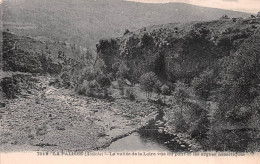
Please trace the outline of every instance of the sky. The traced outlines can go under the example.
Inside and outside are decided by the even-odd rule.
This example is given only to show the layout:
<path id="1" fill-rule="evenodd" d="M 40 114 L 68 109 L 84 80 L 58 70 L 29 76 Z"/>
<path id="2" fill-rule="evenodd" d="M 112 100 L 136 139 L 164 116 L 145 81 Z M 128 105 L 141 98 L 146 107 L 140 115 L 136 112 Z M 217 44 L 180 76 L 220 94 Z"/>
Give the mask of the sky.
<path id="1" fill-rule="evenodd" d="M 255 14 L 260 11 L 260 0 L 127 0 L 130 1 L 140 2 L 147 3 L 163 3 L 176 2 L 180 2 L 187 3 L 195 5 L 208 7 L 225 9 L 239 11 L 251 13 L 253 13 Z"/>

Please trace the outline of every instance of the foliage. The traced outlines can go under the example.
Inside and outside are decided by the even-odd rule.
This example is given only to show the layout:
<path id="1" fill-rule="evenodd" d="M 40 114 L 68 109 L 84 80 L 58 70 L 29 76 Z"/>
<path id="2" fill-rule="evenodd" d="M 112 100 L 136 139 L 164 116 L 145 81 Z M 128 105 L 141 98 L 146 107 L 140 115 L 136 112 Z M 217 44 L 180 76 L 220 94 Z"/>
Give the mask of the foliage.
<path id="1" fill-rule="evenodd" d="M 92 97 L 99 96 L 99 94 L 100 86 L 96 80 L 89 81 L 85 80 L 84 81 L 79 91 L 77 92 L 80 94 Z"/>
<path id="2" fill-rule="evenodd" d="M 209 128 L 209 120 L 207 117 L 207 111 L 206 111 L 197 105 L 192 103 L 186 103 L 182 105 L 176 105 L 166 111 L 167 115 L 166 116 L 167 120 L 170 120 L 166 123 L 176 132 L 184 132 L 190 135 L 195 138 L 199 138 L 200 139 L 205 138 Z"/>
<path id="3" fill-rule="evenodd" d="M 140 82 L 141 88 L 145 91 L 146 91 L 147 94 L 146 95 L 149 100 L 151 97 L 151 92 L 153 91 L 154 85 L 155 85 L 157 81 L 157 77 L 155 73 L 153 72 L 149 72 L 144 74 L 140 77 Z"/>
<path id="4" fill-rule="evenodd" d="M 190 96 L 188 92 L 188 90 L 186 84 L 183 83 L 178 81 L 175 85 L 176 85 L 175 88 L 174 92 L 173 94 L 177 104 L 183 105 L 184 101 L 188 99 Z"/>
<path id="5" fill-rule="evenodd" d="M 154 85 L 153 90 L 153 91 L 158 94 L 158 96 L 162 93 L 161 86 L 162 88 L 162 84 L 158 79 Z"/>
<path id="6" fill-rule="evenodd" d="M 77 90 L 79 94 L 83 94 L 89 96 L 99 97 L 108 98 L 108 89 L 111 85 L 111 80 L 110 74 L 105 74 L 104 71 L 105 66 L 101 59 L 96 62 L 96 64 L 93 69 L 85 69 L 85 71 L 81 76 L 78 81 L 78 83 L 76 89 Z"/>
<path id="7" fill-rule="evenodd" d="M 225 20 L 226 19 L 230 19 L 227 15 L 223 15 L 220 19 Z"/>
<path id="8" fill-rule="evenodd" d="M 215 80 L 214 71 L 212 70 L 205 70 L 203 73 L 202 72 L 198 78 L 194 78 L 191 84 L 195 91 L 196 95 L 197 95 L 206 100 L 207 100 L 210 95 L 210 92 L 215 88 L 216 84 Z"/>
<path id="9" fill-rule="evenodd" d="M 128 34 L 130 31 L 127 29 L 125 29 L 124 35 Z"/>
<path id="10" fill-rule="evenodd" d="M 161 91 L 163 95 L 170 95 L 171 94 L 171 90 L 169 86 L 168 85 L 164 85 L 161 87 Z"/>
<path id="11" fill-rule="evenodd" d="M 133 88 L 129 87 L 126 89 L 126 94 L 125 92 L 127 99 L 128 99 L 132 101 L 135 100 L 136 96 L 136 95 Z"/>
<path id="12" fill-rule="evenodd" d="M 211 114 L 211 129 L 208 133 L 208 141 L 211 145 L 214 143 L 219 143 L 214 145 L 214 149 L 219 150 L 239 150 L 243 151 L 247 148 L 247 143 L 250 139 L 249 133 L 253 132 L 251 129 L 254 125 L 255 120 L 254 115 L 258 113 L 259 111 L 258 103 L 260 78 L 259 67 L 260 63 L 259 58 L 260 50 L 259 48 L 260 44 L 259 37 L 253 36 L 250 40 L 246 40 L 239 50 L 231 55 L 220 60 L 218 68 L 220 72 L 216 74 L 217 78 L 217 87 L 210 88 L 210 99 L 217 102 L 219 104 L 217 109 Z M 212 84 L 205 81 L 207 80 L 202 80 L 207 90 L 207 85 Z M 211 76 L 206 76 L 206 79 Z"/>
<path id="13" fill-rule="evenodd" d="M 129 70 L 130 70 L 124 62 L 123 62 L 119 65 L 118 70 L 116 75 L 118 76 L 116 77 L 128 79 L 129 77 Z"/>

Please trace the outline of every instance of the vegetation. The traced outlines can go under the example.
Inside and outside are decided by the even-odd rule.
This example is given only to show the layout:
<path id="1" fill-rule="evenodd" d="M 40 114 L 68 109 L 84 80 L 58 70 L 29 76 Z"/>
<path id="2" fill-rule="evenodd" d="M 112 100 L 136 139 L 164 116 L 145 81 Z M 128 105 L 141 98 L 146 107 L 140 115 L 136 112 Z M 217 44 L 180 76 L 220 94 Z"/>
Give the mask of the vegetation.
<path id="1" fill-rule="evenodd" d="M 147 100 L 151 99 L 151 95 L 154 89 L 154 87 L 157 81 L 157 77 L 155 73 L 153 72 L 149 72 L 147 73 L 146 73 L 140 77 L 140 84 L 142 89 L 146 92 L 146 97 L 149 99 Z"/>
<path id="2" fill-rule="evenodd" d="M 230 19 L 227 15 L 223 15 L 220 19 L 225 20 L 226 19 Z"/>
<path id="3" fill-rule="evenodd" d="M 131 100 L 132 101 L 136 99 L 136 95 L 134 89 L 129 87 L 126 89 L 126 95 L 127 99 Z"/>

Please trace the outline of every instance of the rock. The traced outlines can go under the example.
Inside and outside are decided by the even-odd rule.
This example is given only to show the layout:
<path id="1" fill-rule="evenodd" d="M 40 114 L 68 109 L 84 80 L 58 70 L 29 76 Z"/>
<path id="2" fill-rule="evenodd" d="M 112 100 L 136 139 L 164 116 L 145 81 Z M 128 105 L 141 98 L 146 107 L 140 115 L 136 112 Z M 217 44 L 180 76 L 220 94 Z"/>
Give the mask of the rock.
<path id="1" fill-rule="evenodd" d="M 3 102 L 0 102 L 0 108 L 2 108 L 6 106 L 7 105 Z"/>
<path id="2" fill-rule="evenodd" d="M 184 148 L 187 146 L 183 145 L 179 145 Z"/>
<path id="3" fill-rule="evenodd" d="M 163 129 L 159 129 L 158 131 L 159 133 L 163 133 Z"/>

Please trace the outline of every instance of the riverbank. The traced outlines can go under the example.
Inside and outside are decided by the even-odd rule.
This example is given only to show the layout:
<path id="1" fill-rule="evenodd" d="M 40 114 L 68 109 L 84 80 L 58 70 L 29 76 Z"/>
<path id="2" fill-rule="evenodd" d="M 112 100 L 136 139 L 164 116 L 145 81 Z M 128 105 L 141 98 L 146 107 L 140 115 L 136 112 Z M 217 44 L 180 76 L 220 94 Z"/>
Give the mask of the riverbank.
<path id="1" fill-rule="evenodd" d="M 0 108 L 1 114 L 0 152 L 21 151 L 28 151 L 47 150 L 51 151 L 60 150 L 98 150 L 104 148 L 112 142 L 118 139 L 130 134 L 145 125 L 157 115 L 157 109 L 154 105 L 142 100 L 132 101 L 124 99 L 117 99 L 113 101 L 109 101 L 76 95 L 73 91 L 66 89 L 56 88 L 47 84 L 51 81 L 51 77 L 39 77 L 36 85 L 40 88 L 36 91 L 32 89 L 29 94 L 20 96 L 17 98 L 6 101 L 5 107 Z"/>

